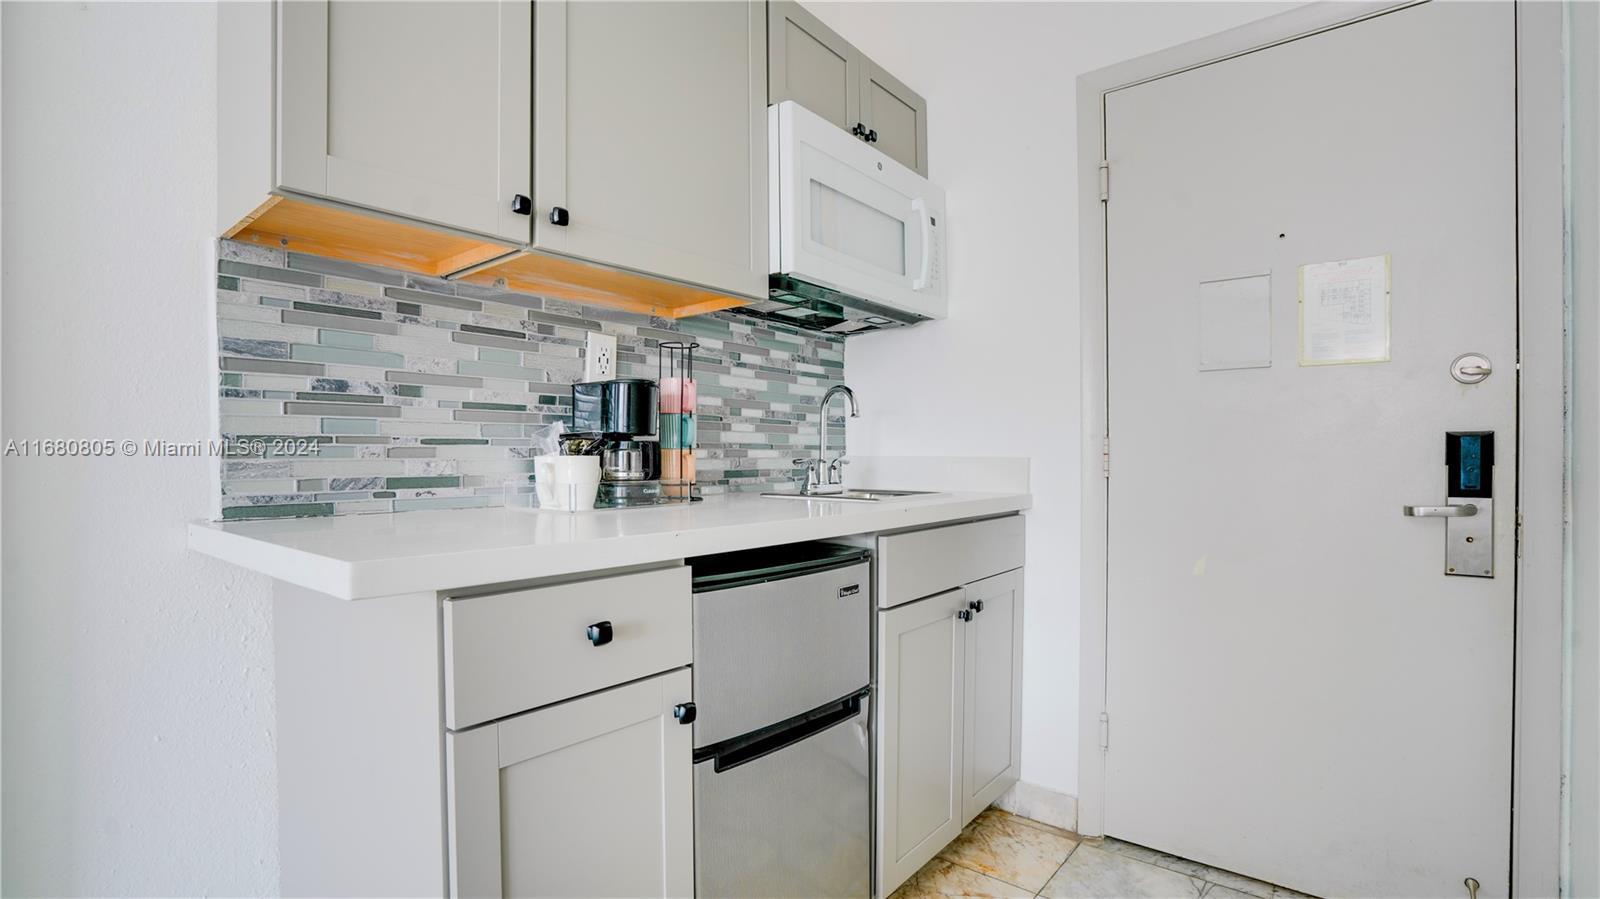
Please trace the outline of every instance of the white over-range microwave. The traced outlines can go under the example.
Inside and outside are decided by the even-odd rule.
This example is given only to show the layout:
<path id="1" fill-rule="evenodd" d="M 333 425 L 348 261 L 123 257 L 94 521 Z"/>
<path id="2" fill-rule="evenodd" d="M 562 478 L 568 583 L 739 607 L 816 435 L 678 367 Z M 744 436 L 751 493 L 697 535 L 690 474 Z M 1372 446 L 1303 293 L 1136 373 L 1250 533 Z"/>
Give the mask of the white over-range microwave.
<path id="1" fill-rule="evenodd" d="M 769 107 L 770 299 L 740 311 L 839 334 L 866 331 L 946 317 L 947 305 L 943 267 L 944 192 L 926 179 L 795 102 L 787 101 Z"/>

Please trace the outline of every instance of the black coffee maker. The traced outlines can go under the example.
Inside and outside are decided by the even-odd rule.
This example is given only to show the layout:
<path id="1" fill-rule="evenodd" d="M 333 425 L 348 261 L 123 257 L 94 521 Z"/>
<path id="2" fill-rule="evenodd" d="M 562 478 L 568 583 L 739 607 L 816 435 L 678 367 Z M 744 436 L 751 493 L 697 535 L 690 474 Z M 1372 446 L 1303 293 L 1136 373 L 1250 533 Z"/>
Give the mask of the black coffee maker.
<path id="1" fill-rule="evenodd" d="M 607 484 L 622 485 L 658 481 L 660 474 L 659 444 L 656 439 L 657 425 L 658 385 L 650 379 L 614 379 L 602 381 L 576 383 L 572 385 L 572 408 L 569 431 L 562 437 L 563 453 L 570 454 L 595 455 L 600 457 L 602 477 L 601 497 L 618 490 L 607 490 Z"/>

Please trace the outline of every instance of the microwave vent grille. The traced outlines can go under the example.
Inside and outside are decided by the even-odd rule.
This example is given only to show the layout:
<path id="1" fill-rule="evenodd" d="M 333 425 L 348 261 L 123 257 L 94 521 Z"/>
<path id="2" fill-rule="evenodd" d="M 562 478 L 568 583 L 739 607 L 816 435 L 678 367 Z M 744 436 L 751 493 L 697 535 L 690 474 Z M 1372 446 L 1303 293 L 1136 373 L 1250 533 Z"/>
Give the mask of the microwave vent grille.
<path id="1" fill-rule="evenodd" d="M 780 274 L 769 275 L 769 298 L 729 311 L 744 316 L 780 322 L 803 329 L 843 335 L 895 328 L 927 320 L 925 317 L 896 310 L 873 301 L 848 295 L 829 288 Z"/>

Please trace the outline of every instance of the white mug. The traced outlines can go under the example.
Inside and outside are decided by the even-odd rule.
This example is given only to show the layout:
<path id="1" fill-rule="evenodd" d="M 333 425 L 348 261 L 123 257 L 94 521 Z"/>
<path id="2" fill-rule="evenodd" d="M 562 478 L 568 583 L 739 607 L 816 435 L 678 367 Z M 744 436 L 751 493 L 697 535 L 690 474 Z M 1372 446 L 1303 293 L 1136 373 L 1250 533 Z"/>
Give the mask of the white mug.
<path id="1" fill-rule="evenodd" d="M 599 457 L 594 456 L 542 455 L 534 458 L 536 492 L 540 508 L 569 511 L 590 510 L 594 508 L 601 474 Z"/>

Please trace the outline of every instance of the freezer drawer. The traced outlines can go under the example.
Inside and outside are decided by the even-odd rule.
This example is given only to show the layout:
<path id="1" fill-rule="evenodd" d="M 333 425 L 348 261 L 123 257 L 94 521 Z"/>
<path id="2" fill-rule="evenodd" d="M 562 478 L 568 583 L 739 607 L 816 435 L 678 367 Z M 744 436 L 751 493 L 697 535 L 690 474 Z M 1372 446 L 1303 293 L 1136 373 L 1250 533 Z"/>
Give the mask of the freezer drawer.
<path id="1" fill-rule="evenodd" d="M 695 745 L 703 748 L 790 718 L 848 694 L 870 682 L 872 594 L 869 562 L 857 561 L 815 573 L 697 593 L 693 596 L 693 656 L 696 704 Z"/>
<path id="2" fill-rule="evenodd" d="M 822 728 L 774 751 L 771 746 L 786 741 L 782 731 L 741 758 L 708 758 L 695 763 L 695 843 L 696 897 L 868 897 L 870 889 L 869 695 L 865 690 L 817 714 L 831 718 L 813 719 L 809 726 Z M 807 726 L 788 732 L 800 736 Z"/>

